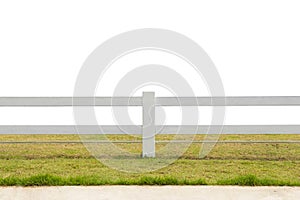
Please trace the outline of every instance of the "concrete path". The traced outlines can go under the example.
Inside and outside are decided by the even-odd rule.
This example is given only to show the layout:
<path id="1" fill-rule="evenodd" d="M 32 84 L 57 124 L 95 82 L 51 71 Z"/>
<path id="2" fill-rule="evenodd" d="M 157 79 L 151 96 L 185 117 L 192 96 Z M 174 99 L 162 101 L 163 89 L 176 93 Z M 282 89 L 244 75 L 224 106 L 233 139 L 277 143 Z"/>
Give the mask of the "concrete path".
<path id="1" fill-rule="evenodd" d="M 65 186 L 63 187 L 0 187 L 0 200 L 65 200 L 69 199 L 74 200 L 83 200 L 110 199 L 114 200 L 118 199 L 127 200 L 131 200 L 135 199 L 146 200 L 158 199 L 165 200 L 175 200 L 180 199 L 191 200 L 195 199 L 200 200 L 237 200 L 241 199 L 246 200 L 300 200 L 300 187 L 247 187 L 225 186 L 92 186 L 88 187 L 72 186 Z"/>

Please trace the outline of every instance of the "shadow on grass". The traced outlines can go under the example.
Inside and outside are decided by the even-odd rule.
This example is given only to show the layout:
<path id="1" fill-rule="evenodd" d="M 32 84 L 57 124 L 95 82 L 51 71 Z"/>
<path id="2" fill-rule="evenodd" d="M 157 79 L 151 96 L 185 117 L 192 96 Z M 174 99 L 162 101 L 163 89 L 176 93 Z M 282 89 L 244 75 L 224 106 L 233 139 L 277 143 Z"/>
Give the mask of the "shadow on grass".
<path id="1" fill-rule="evenodd" d="M 242 156 L 211 156 L 209 155 L 203 158 L 196 157 L 192 156 L 184 156 L 186 155 L 182 156 L 178 159 L 193 160 L 224 160 L 222 161 L 231 160 L 236 160 L 253 161 L 299 161 L 299 158 L 287 157 L 268 157 L 270 158 L 263 156 L 258 156 L 252 157 L 254 156 L 244 156 L 244 154 L 242 158 Z"/>

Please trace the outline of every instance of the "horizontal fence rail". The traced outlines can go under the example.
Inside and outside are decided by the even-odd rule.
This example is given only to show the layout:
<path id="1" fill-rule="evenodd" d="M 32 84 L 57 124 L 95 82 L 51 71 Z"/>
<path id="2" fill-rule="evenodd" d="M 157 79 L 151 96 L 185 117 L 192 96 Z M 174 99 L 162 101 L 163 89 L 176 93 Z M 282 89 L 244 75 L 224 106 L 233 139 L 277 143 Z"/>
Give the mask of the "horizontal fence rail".
<path id="1" fill-rule="evenodd" d="M 79 129 L 81 134 L 99 134 L 99 128 L 106 134 L 128 134 L 137 135 L 142 134 L 142 125 L 137 126 L 133 125 L 121 125 L 117 126 L 113 125 L 83 125 L 79 126 L 73 125 L 0 125 L 0 134 L 77 134 L 77 129 Z M 223 125 L 225 126 L 214 125 L 208 126 L 210 125 L 181 125 L 183 126 L 172 125 L 160 126 L 155 126 L 156 134 L 166 134 L 170 135 L 175 134 L 207 134 L 209 129 L 214 130 L 220 130 L 222 127 L 222 134 L 300 134 L 300 125 Z"/>
<path id="2" fill-rule="evenodd" d="M 290 96 L 283 97 L 281 96 L 249 96 L 237 97 L 233 97 L 227 96 L 229 97 L 156 97 L 156 105 L 165 106 L 300 106 L 300 97 Z"/>
<path id="3" fill-rule="evenodd" d="M 296 96 L 254 96 L 232 97 L 227 97 L 155 97 L 155 106 L 300 106 L 300 97 Z M 87 106 L 142 106 L 142 97 L 0 97 L 0 107 L 22 107 L 26 106 L 33 107 L 54 107 Z"/>
<path id="4" fill-rule="evenodd" d="M 103 143 L 111 142 L 116 143 L 142 143 L 143 147 L 142 157 L 155 157 L 155 144 L 169 142 L 180 143 L 191 142 L 185 140 L 163 141 L 155 141 L 155 135 L 160 134 L 207 134 L 207 132 L 219 134 L 217 130 L 222 130 L 220 134 L 300 134 L 300 125 L 214 125 L 210 126 L 206 125 L 185 125 L 181 126 L 175 125 L 170 125 L 162 126 L 154 124 L 155 118 L 155 106 L 300 106 L 300 96 L 254 96 L 232 97 L 155 97 L 154 92 L 144 92 L 142 97 L 0 97 L 0 107 L 60 107 L 83 106 L 143 106 L 143 124 L 138 126 L 128 125 L 121 125 L 117 126 L 111 125 L 78 125 L 80 126 L 72 125 L 0 125 L 0 134 L 77 134 L 78 128 L 81 134 L 99 134 L 99 129 L 106 134 L 142 134 L 142 141 L 90 141 L 88 142 Z M 224 141 L 220 140 L 219 143 L 300 143 L 300 141 Z M 0 141 L 1 144 L 20 143 L 43 143 L 43 141 Z M 54 141 L 52 142 L 44 141 L 44 143 L 81 143 L 81 141 Z M 216 141 L 202 140 L 200 141 L 191 141 L 195 143 L 211 143 Z"/>
<path id="5" fill-rule="evenodd" d="M 142 106 L 142 97 L 94 97 L 96 98 L 90 97 L 0 97 L 0 106 L 5 107 L 19 107 L 17 106 L 24 107 L 60 107 L 81 106 Z"/>

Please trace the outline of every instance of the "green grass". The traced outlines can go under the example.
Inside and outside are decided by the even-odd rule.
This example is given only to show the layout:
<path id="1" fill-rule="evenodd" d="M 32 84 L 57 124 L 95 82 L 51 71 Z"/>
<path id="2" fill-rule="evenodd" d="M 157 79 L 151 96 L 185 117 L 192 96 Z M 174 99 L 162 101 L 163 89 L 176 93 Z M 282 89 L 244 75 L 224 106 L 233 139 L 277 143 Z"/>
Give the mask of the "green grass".
<path id="1" fill-rule="evenodd" d="M 300 144 L 218 144 L 214 148 L 204 159 L 199 159 L 198 154 L 202 144 L 192 144 L 184 155 L 174 163 L 163 168 L 155 171 L 144 173 L 128 173 L 115 170 L 108 167 L 101 163 L 91 155 L 87 149 L 81 144 L 0 144 L 0 185 L 5 186 L 17 185 L 24 186 L 63 185 L 207 185 L 244 185 L 257 186 L 274 185 L 281 186 L 285 185 L 290 186 L 300 186 Z M 0 141 L 78 141 L 79 137 L 74 135 L 0 135 Z M 227 135 L 220 138 L 222 140 L 300 140 L 300 135 Z M 116 144 L 118 147 L 137 154 L 141 153 L 141 144 Z M 124 136 L 110 136 L 110 140 L 138 140 L 139 138 Z M 171 136 L 159 136 L 157 140 L 169 140 Z M 125 160 L 131 159 L 133 163 L 136 158 L 122 158 Z M 158 151 L 164 144 L 157 144 Z M 196 136 L 200 141 L 204 136 Z M 151 160 L 144 159 L 145 162 L 150 162 Z"/>
<path id="2" fill-rule="evenodd" d="M 143 176 L 136 179 L 120 179 L 112 181 L 105 179 L 100 179 L 95 177 L 89 176 L 81 176 L 65 178 L 46 174 L 44 175 L 39 175 L 28 177 L 21 178 L 11 177 L 4 178 L 0 179 L 0 185 L 5 186 L 52 186 L 75 185 L 84 185 L 88 186 L 95 185 L 206 185 L 205 181 L 201 179 L 197 180 L 179 180 L 173 177 L 151 177 Z"/>
<path id="3" fill-rule="evenodd" d="M 272 179 L 263 178 L 263 179 L 258 178 L 254 175 L 248 175 L 244 176 L 240 176 L 230 179 L 226 179 L 217 181 L 217 184 L 220 185 L 230 185 L 249 186 L 300 186 L 299 182 L 295 182 L 287 181 Z"/>
<path id="4" fill-rule="evenodd" d="M 184 179 L 178 179 L 174 177 L 152 177 L 144 176 L 134 179 L 120 179 L 112 181 L 105 179 L 101 179 L 93 177 L 84 176 L 72 177 L 67 178 L 47 174 L 43 175 L 39 175 L 28 177 L 9 177 L 0 179 L 0 185 L 3 186 L 49 186 L 82 185 L 86 186 L 103 185 L 206 185 L 208 184 L 205 180 L 201 179 L 192 180 Z M 260 179 L 253 175 L 248 175 L 244 176 L 239 176 L 235 178 L 231 179 L 226 179 L 217 181 L 216 185 L 228 185 L 251 186 L 300 186 L 300 182 L 295 182 L 281 181 L 273 179 Z"/>

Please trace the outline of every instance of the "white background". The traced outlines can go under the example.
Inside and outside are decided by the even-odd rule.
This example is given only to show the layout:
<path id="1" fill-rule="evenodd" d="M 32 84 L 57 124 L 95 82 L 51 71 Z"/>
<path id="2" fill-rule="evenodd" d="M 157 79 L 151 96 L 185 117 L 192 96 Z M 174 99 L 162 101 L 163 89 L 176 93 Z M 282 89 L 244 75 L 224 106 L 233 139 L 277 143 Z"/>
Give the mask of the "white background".
<path id="1" fill-rule="evenodd" d="M 206 51 L 214 62 L 222 79 L 226 96 L 260 96 L 281 95 L 300 96 L 300 81 L 299 77 L 300 67 L 300 1 L 265 1 L 259 0 L 253 1 L 177 1 L 173 0 L 131 1 L 49 1 L 45 4 L 40 1 L 0 1 L 0 96 L 72 96 L 76 79 L 82 64 L 89 54 L 100 44 L 111 37 L 120 33 L 140 28 L 160 28 L 169 29 L 183 34 L 195 41 Z M 226 115 L 226 124 L 300 124 L 299 114 L 300 109 L 296 107 L 266 108 L 228 108 Z M 29 108 L 0 108 L 0 124 L 73 124 L 72 108 Z M 176 70 L 189 67 L 175 62 L 176 58 L 170 59 L 162 55 L 154 55 L 150 53 L 126 59 L 115 65 L 115 70 L 107 75 L 108 82 L 102 84 L 104 88 L 96 94 L 108 95 L 113 91 L 112 82 L 116 82 L 123 72 L 118 66 L 126 67 L 148 62 L 157 63 L 169 63 Z M 194 83 L 203 81 L 194 77 L 192 73 L 188 74 L 187 69 L 185 76 L 190 82 L 194 81 L 193 88 L 198 89 L 197 95 L 208 95 L 206 89 Z M 97 113 L 103 125 L 112 123 L 109 110 L 100 109 Z M 203 108 L 200 123 L 209 123 L 209 108 Z M 172 110 L 168 110 L 170 123 L 175 123 L 177 119 Z M 141 116 L 135 109 L 131 115 L 138 124 Z M 160 95 L 165 95 L 164 91 L 157 88 L 152 88 Z"/>

